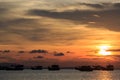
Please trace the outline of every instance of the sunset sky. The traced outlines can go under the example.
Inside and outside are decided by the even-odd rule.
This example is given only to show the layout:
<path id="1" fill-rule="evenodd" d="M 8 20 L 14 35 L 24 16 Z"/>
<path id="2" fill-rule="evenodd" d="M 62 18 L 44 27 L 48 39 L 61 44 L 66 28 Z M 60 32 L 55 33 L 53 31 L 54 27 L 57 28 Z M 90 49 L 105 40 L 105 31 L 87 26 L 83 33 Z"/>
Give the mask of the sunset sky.
<path id="1" fill-rule="evenodd" d="M 36 65 L 41 64 L 39 65 L 47 66 L 53 64 L 59 64 L 62 66 L 69 66 L 84 65 L 88 64 L 93 65 L 101 64 L 104 65 L 109 64 L 113 64 L 118 67 L 120 67 L 120 12 L 120 0 L 0 0 L 0 63 L 10 62 L 11 63 L 20 63 L 28 65 Z M 36 52 L 31 53 L 32 49 L 38 51 Z M 6 52 L 3 50 L 10 50 L 10 52 Z M 25 51 L 24 53 L 20 52 L 17 51 Z"/>

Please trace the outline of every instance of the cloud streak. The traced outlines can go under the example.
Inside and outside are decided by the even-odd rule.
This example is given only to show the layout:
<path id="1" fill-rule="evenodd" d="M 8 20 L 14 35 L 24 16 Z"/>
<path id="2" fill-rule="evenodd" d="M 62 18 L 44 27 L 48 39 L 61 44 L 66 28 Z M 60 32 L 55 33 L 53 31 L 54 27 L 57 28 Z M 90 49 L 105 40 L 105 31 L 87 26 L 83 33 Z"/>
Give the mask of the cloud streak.
<path id="1" fill-rule="evenodd" d="M 97 11 L 88 11 L 90 10 L 86 11 L 76 10 L 70 11 L 58 12 L 46 10 L 34 9 L 29 11 L 28 14 L 28 15 L 39 16 L 47 17 L 51 18 L 60 19 L 65 19 L 70 20 L 77 23 L 83 24 L 87 24 L 89 28 L 90 27 L 103 28 L 104 28 L 115 31 L 120 31 L 119 25 L 120 26 L 119 22 L 119 18 L 118 17 L 120 13 L 120 8 L 115 8 L 115 7 L 112 9 Z M 90 6 L 93 4 L 88 4 L 86 5 L 90 5 Z M 93 5 L 95 7 L 96 4 L 96 8 L 97 7 L 96 3 L 95 5 Z M 98 15 L 96 16 L 95 16 L 93 15 Z M 113 15 L 115 16 L 110 16 Z M 100 17 L 96 17 L 98 16 L 99 16 Z"/>
<path id="2" fill-rule="evenodd" d="M 62 52 L 59 53 L 55 53 L 54 56 L 64 56 L 64 53 L 60 53 Z"/>
<path id="3" fill-rule="evenodd" d="M 116 52 L 120 52 L 120 49 L 111 49 L 109 50 L 106 51 Z"/>

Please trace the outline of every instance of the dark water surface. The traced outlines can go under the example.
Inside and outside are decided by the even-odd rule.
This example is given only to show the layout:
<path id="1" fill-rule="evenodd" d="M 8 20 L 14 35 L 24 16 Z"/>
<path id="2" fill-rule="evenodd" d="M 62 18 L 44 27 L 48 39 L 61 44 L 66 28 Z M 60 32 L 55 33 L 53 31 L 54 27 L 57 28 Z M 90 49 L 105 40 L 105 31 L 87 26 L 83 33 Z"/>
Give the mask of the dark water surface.
<path id="1" fill-rule="evenodd" d="M 64 70 L 56 71 L 40 70 L 31 70 L 15 71 L 4 71 L 0 70 L 0 80 L 120 80 L 120 70 L 108 71 L 99 71 L 87 72 L 83 72 L 75 70 Z"/>

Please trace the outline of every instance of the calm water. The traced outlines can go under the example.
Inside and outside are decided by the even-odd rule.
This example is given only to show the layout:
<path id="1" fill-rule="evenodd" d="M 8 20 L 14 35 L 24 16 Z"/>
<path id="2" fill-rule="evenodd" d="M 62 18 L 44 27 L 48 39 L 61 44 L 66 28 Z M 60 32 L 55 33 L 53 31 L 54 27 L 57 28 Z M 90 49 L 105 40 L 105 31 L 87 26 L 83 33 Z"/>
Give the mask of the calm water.
<path id="1" fill-rule="evenodd" d="M 23 71 L 0 71 L 0 80 L 120 80 L 120 70 L 110 71 L 99 71 L 87 72 L 83 72 L 75 70 L 65 70 L 55 71 L 41 70 L 42 71 L 36 70 L 37 71 L 33 70 L 25 70 Z"/>

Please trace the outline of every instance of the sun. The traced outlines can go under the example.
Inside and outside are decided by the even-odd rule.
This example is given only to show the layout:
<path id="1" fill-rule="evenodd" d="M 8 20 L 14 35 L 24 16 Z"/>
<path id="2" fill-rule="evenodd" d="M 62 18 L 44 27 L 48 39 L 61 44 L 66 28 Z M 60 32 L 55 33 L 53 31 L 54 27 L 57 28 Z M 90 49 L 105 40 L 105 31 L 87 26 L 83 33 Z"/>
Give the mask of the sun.
<path id="1" fill-rule="evenodd" d="M 99 55 L 105 55 L 103 56 L 111 55 L 111 52 L 107 51 L 108 50 L 109 50 L 111 46 L 106 45 L 103 45 L 99 46 L 99 53 L 98 51 Z"/>

